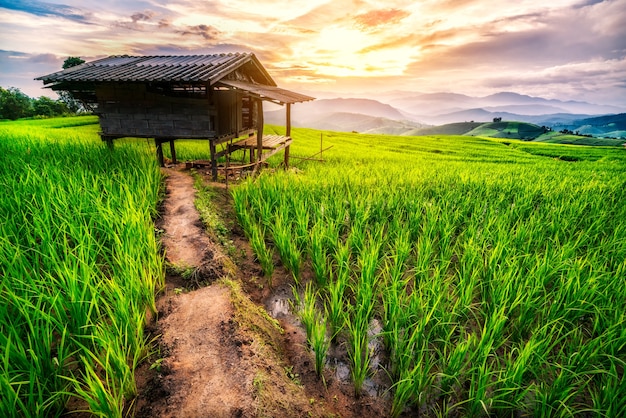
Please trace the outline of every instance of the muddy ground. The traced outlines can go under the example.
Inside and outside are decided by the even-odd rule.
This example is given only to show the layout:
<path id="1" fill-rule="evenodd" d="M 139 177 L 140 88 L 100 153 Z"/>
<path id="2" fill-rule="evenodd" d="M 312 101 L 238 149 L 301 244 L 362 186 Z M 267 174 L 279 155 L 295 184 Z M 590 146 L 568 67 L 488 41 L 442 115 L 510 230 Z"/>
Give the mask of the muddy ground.
<path id="1" fill-rule="evenodd" d="M 195 191 L 190 173 L 181 167 L 166 168 L 166 197 L 157 227 L 162 230 L 162 243 L 168 265 L 166 284 L 157 301 L 158 315 L 148 326 L 148 332 L 157 340 L 157 349 L 137 372 L 138 396 L 131 411 L 137 417 L 377 417 L 389 416 L 389 397 L 366 394 L 356 398 L 351 383 L 340 372 L 341 363 L 329 364 L 322 380 L 315 374 L 313 355 L 307 348 L 305 334 L 297 320 L 289 311 L 286 298 L 290 292 L 290 275 L 278 266 L 272 278 L 273 288 L 268 287 L 246 241 L 236 223 L 231 200 L 223 183 L 209 183 L 217 191 L 215 201 L 230 232 L 235 251 L 227 251 L 209 238 L 194 204 Z"/>

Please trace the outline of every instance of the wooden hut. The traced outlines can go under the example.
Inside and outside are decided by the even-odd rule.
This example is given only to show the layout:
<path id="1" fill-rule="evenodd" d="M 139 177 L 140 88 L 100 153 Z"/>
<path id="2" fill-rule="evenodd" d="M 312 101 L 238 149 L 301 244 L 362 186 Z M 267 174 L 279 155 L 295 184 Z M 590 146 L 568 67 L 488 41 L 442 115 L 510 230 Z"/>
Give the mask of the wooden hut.
<path id="1" fill-rule="evenodd" d="M 251 163 L 258 163 L 281 150 L 285 149 L 285 165 L 289 164 L 290 128 L 290 105 L 314 98 L 279 88 L 252 52 L 227 54 L 178 56 L 111 56 L 36 78 L 54 90 L 70 92 L 74 97 L 92 106 L 99 117 L 101 128 L 101 138 L 112 147 L 115 139 L 126 137 L 154 138 L 159 162 L 163 165 L 162 145 L 169 141 L 173 161 L 177 162 L 174 141 L 178 139 L 208 140 L 213 178 L 217 178 L 217 158 L 238 149 L 250 150 Z M 286 106 L 286 136 L 263 136 L 263 100 Z"/>

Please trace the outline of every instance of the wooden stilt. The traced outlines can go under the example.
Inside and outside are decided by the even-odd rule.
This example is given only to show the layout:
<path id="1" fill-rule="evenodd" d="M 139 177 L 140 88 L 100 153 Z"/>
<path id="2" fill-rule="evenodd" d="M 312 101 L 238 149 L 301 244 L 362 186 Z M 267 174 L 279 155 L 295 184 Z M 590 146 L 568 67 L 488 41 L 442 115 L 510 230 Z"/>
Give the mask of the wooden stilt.
<path id="1" fill-rule="evenodd" d="M 291 104 L 287 102 L 286 107 L 286 134 L 285 134 L 288 139 L 291 135 Z M 289 161 L 290 147 L 288 144 L 285 149 L 284 158 L 284 162 L 285 168 L 289 168 Z"/>
<path id="2" fill-rule="evenodd" d="M 158 162 L 161 167 L 164 167 L 164 159 L 162 147 L 162 143 L 161 139 L 157 138 L 155 138 L 156 151 L 157 159 Z"/>
<path id="3" fill-rule="evenodd" d="M 173 164 L 177 164 L 176 152 L 175 150 L 174 139 L 170 139 L 169 143 L 172 161 Z"/>
<path id="4" fill-rule="evenodd" d="M 263 108 L 263 104 L 262 100 L 258 99 L 257 102 L 257 113 L 258 111 L 257 118 L 257 152 L 256 161 L 260 163 L 261 161 L 263 149 L 263 135 L 264 121 Z"/>
<path id="5" fill-rule="evenodd" d="M 210 147 L 210 151 L 211 165 L 212 175 L 213 181 L 217 181 L 217 176 L 218 172 L 217 169 L 216 148 L 215 144 L 213 140 L 209 140 Z"/>

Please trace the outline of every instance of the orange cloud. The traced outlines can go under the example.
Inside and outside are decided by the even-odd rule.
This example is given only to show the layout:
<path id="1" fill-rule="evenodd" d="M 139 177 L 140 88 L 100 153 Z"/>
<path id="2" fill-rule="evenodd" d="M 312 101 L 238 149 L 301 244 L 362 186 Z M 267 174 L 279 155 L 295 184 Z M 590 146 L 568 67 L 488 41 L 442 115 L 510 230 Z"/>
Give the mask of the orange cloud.
<path id="1" fill-rule="evenodd" d="M 381 10 L 373 10 L 363 14 L 358 15 L 354 18 L 358 25 L 360 27 L 364 29 L 374 28 L 383 25 L 397 23 L 403 19 L 410 15 L 410 13 L 404 10 L 396 9 L 385 9 Z"/>

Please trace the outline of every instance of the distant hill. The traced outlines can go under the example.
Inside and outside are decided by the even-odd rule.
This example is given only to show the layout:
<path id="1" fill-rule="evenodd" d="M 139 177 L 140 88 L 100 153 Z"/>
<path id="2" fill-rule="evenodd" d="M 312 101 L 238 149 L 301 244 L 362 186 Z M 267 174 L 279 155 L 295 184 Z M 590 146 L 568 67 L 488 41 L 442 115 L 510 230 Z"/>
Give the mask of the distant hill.
<path id="1" fill-rule="evenodd" d="M 292 108 L 292 119 L 304 122 L 319 119 L 319 116 L 336 113 L 348 113 L 359 114 L 377 117 L 382 117 L 393 120 L 401 120 L 406 117 L 397 109 L 390 105 L 371 99 L 349 98 L 339 98 L 335 99 L 322 99 L 298 104 Z M 274 113 L 280 115 L 284 120 L 284 111 L 278 110 L 279 111 L 265 113 L 266 117 L 272 118 Z"/>
<path id="2" fill-rule="evenodd" d="M 526 140 L 533 140 L 548 132 L 547 128 L 532 124 L 521 122 L 498 122 L 486 123 L 466 133 L 465 135 L 474 136 L 486 136 L 496 138 L 504 138 Z"/>
<path id="3" fill-rule="evenodd" d="M 575 101 L 563 101 L 503 92 L 483 97 L 475 97 L 452 93 L 423 94 L 406 92 L 392 92 L 379 95 L 386 103 L 370 98 L 346 98 L 324 99 L 298 104 L 291 109 L 292 126 L 348 132 L 374 133 L 400 135 L 424 135 L 429 126 L 435 125 L 434 131 L 443 134 L 465 134 L 483 123 L 488 123 L 497 118 L 551 128 L 556 131 L 566 130 L 602 138 L 626 138 L 626 113 L 606 115 L 624 110 L 613 106 L 607 106 Z M 266 123 L 284 125 L 285 114 L 283 109 L 265 112 Z M 520 135 L 517 129 L 501 130 L 493 133 L 502 137 L 529 136 L 536 135 L 532 129 L 525 131 L 523 127 Z M 463 133 L 468 124 L 473 124 Z"/>
<path id="4" fill-rule="evenodd" d="M 625 109 L 614 106 L 601 105 L 578 101 L 565 101 L 535 97 L 509 92 L 502 92 L 483 97 L 475 97 L 453 93 L 415 94 L 397 92 L 396 97 L 386 94 L 384 101 L 401 110 L 410 113 L 423 122 L 434 124 L 457 122 L 462 120 L 444 119 L 444 115 L 448 115 L 467 110 L 482 110 L 510 120 L 521 120 L 517 118 L 510 118 L 505 114 L 512 114 L 526 116 L 535 116 L 559 113 L 590 115 L 599 115 L 624 112 Z M 435 116 L 439 119 L 430 119 Z"/>
<path id="5" fill-rule="evenodd" d="M 539 142 L 583 145 L 606 146 L 621 146 L 625 140 L 620 140 L 590 137 L 568 133 L 562 133 L 545 126 L 539 126 L 531 123 L 512 121 L 502 121 L 500 122 L 489 122 L 485 123 L 475 122 L 453 123 L 419 129 L 412 132 L 412 135 L 457 135 L 478 136 Z"/>
<path id="6" fill-rule="evenodd" d="M 350 132 L 377 134 L 405 135 L 409 132 L 425 126 L 414 122 L 394 120 L 385 118 L 344 112 L 336 112 L 322 115 L 316 120 L 311 120 L 307 125 L 317 129 Z"/>
<path id="7" fill-rule="evenodd" d="M 554 128 L 560 130 L 567 129 L 573 132 L 579 132 L 580 134 L 591 135 L 598 137 L 611 138 L 617 138 L 626 139 L 626 113 L 620 113 L 622 114 L 608 115 L 598 117 L 579 119 L 573 121 L 558 123 L 554 124 Z"/>
<path id="8" fill-rule="evenodd" d="M 391 106 L 371 99 L 325 99 L 299 104 L 293 107 L 291 115 L 293 126 L 335 131 L 400 135 L 405 135 L 407 132 L 427 126 L 418 122 L 408 120 L 403 113 Z M 284 125 L 285 114 L 283 109 L 264 113 L 266 123 Z"/>
<path id="9" fill-rule="evenodd" d="M 524 122 L 512 121 L 501 121 L 499 122 L 489 122 L 485 123 L 479 122 L 468 122 L 447 124 L 425 128 L 415 131 L 415 135 L 456 135 L 479 136 L 526 140 L 533 140 L 552 131 L 549 128 Z"/>
<path id="10" fill-rule="evenodd" d="M 450 113 L 433 116 L 425 119 L 428 123 L 439 125 L 464 121 L 487 122 L 499 117 L 504 120 L 517 121 L 553 127 L 557 124 L 564 126 L 568 126 L 575 121 L 582 119 L 591 117 L 591 115 L 581 114 L 558 113 L 552 114 L 527 115 L 502 111 L 489 111 L 482 108 L 475 108 Z"/>
<path id="11" fill-rule="evenodd" d="M 436 126 L 432 126 L 424 128 L 417 129 L 409 134 L 411 135 L 463 135 L 480 126 L 484 124 L 481 122 L 460 122 L 456 123 L 453 123 Z"/>

